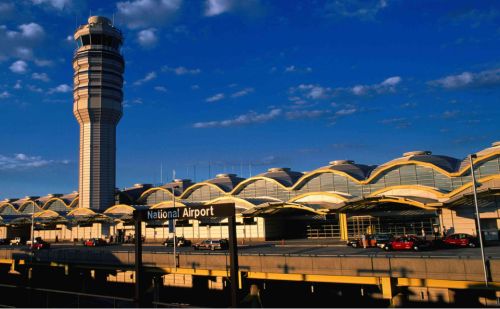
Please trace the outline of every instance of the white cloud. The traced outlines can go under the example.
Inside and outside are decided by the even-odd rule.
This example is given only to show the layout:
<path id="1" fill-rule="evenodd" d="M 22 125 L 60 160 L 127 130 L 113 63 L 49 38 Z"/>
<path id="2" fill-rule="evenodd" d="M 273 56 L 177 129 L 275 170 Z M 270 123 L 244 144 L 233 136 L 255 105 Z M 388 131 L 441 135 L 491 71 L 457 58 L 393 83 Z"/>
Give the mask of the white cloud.
<path id="1" fill-rule="evenodd" d="M 47 67 L 52 65 L 54 63 L 50 60 L 36 59 L 34 61 L 37 66 L 42 67 Z"/>
<path id="2" fill-rule="evenodd" d="M 10 97 L 10 93 L 6 91 L 2 91 L 4 92 L 0 92 L 0 99 L 5 99 L 9 97 Z"/>
<path id="3" fill-rule="evenodd" d="M 290 92 L 293 93 L 297 93 L 297 92 L 301 94 L 306 98 L 315 100 L 317 99 L 321 99 L 326 98 L 332 95 L 332 89 L 327 87 L 323 87 L 319 85 L 307 84 L 300 84 L 299 86 L 290 88 Z"/>
<path id="4" fill-rule="evenodd" d="M 40 93 L 44 92 L 42 91 L 44 90 L 39 87 L 32 85 L 27 85 L 28 90 L 33 91 L 31 92 L 36 92 Z M 54 92 L 52 88 L 50 92 L 51 93 L 55 92 L 55 90 Z"/>
<path id="5" fill-rule="evenodd" d="M 356 108 L 352 108 L 353 107 L 349 108 L 345 108 L 341 109 L 336 112 L 335 113 L 336 116 L 345 116 L 353 114 L 357 112 L 358 110 Z"/>
<path id="6" fill-rule="evenodd" d="M 22 89 L 21 80 L 17 80 L 16 83 L 13 88 L 16 89 Z"/>
<path id="7" fill-rule="evenodd" d="M 236 92 L 231 95 L 232 98 L 235 98 L 245 96 L 254 91 L 254 89 L 250 87 L 246 88 L 245 88 L 240 91 Z"/>
<path id="8" fill-rule="evenodd" d="M 233 1 L 229 0 L 207 0 L 206 2 L 206 6 L 205 15 L 208 16 L 215 16 L 221 14 L 230 10 L 233 4 Z"/>
<path id="9" fill-rule="evenodd" d="M 154 87 L 155 90 L 161 92 L 167 92 L 167 91 L 166 87 L 162 86 L 158 86 Z"/>
<path id="10" fill-rule="evenodd" d="M 22 153 L 18 153 L 13 156 L 0 155 L 0 170 L 26 169 L 27 168 L 36 168 L 43 167 L 48 165 L 57 164 L 67 164 L 71 162 L 68 160 L 60 160 L 62 161 L 44 159 L 40 156 L 30 156 Z"/>
<path id="11" fill-rule="evenodd" d="M 134 0 L 130 1 L 118 2 L 117 7 L 118 12 L 117 19 L 121 22 L 126 24 L 128 28 L 133 29 L 147 28 L 153 26 L 161 26 L 171 19 L 179 9 L 182 3 L 182 0 Z"/>
<path id="12" fill-rule="evenodd" d="M 191 88 L 192 90 L 196 90 L 200 89 L 200 86 L 198 85 L 192 85 Z"/>
<path id="13" fill-rule="evenodd" d="M 30 23 L 28 24 L 23 24 L 18 27 L 21 29 L 21 35 L 27 38 L 36 38 L 40 37 L 44 35 L 44 31 L 42 27 L 39 25 L 35 23 Z"/>
<path id="14" fill-rule="evenodd" d="M 367 85 L 357 85 L 351 88 L 351 92 L 355 95 L 359 96 L 368 95 L 374 93 L 380 94 L 390 92 L 395 92 L 397 86 L 403 79 L 399 76 L 394 76 L 386 79 L 382 82 L 377 84 Z"/>
<path id="15" fill-rule="evenodd" d="M 14 73 L 21 74 L 27 73 L 26 72 L 28 68 L 28 64 L 24 61 L 22 60 L 18 60 L 11 64 L 12 65 L 8 68 Z"/>
<path id="16" fill-rule="evenodd" d="M 226 96 L 222 93 L 218 93 L 212 96 L 207 98 L 206 101 L 207 102 L 215 102 L 223 99 Z"/>
<path id="17" fill-rule="evenodd" d="M 233 12 L 237 12 L 249 15 L 259 14 L 261 8 L 259 0 L 243 0 L 245 1 L 237 0 L 205 0 L 205 16 L 210 17 L 219 15 L 224 13 Z"/>
<path id="18" fill-rule="evenodd" d="M 296 65 L 293 65 L 286 67 L 284 71 L 285 73 L 300 72 L 308 73 L 312 72 L 312 68 L 310 67 L 301 68 L 294 66 Z"/>
<path id="19" fill-rule="evenodd" d="M 338 16 L 352 18 L 358 18 L 366 20 L 370 20 L 374 18 L 377 13 L 381 10 L 387 7 L 387 0 L 328 0 L 325 6 L 325 11 L 326 15 L 330 17 L 334 17 Z"/>
<path id="20" fill-rule="evenodd" d="M 148 73 L 145 77 L 135 82 L 134 81 L 134 85 L 138 86 L 143 84 L 156 78 L 157 76 L 156 72 L 153 71 L 153 72 Z"/>
<path id="21" fill-rule="evenodd" d="M 72 89 L 69 85 L 65 84 L 61 84 L 56 87 L 49 90 L 49 93 L 67 93 L 72 91 Z"/>
<path id="22" fill-rule="evenodd" d="M 163 73 L 164 72 L 172 72 L 176 74 L 177 75 L 186 75 L 190 74 L 191 75 L 195 75 L 201 73 L 201 70 L 198 68 L 190 69 L 183 66 L 174 67 L 164 66 L 162 68 Z"/>
<path id="23" fill-rule="evenodd" d="M 0 25 L 0 47 L 0 61 L 9 59 L 10 58 L 31 59 L 33 55 L 33 48 L 37 46 L 40 43 L 44 33 L 43 28 L 39 25 L 35 23 L 31 23 L 18 26 L 19 31 L 10 30 L 4 25 Z"/>
<path id="24" fill-rule="evenodd" d="M 293 110 L 295 111 L 290 111 L 286 113 L 286 118 L 294 120 L 292 119 L 311 118 L 317 118 L 331 113 L 331 111 L 325 110 Z"/>
<path id="25" fill-rule="evenodd" d="M 157 42 L 157 38 L 156 34 L 157 30 L 154 28 L 150 28 L 148 29 L 142 30 L 138 32 L 137 39 L 140 45 L 144 47 L 153 47 Z"/>
<path id="26" fill-rule="evenodd" d="M 32 74 L 32 78 L 36 80 L 40 80 L 45 82 L 49 82 L 50 80 L 50 79 L 46 73 L 36 73 L 36 72 Z"/>
<path id="27" fill-rule="evenodd" d="M 452 90 L 453 89 L 480 88 L 496 87 L 500 86 L 500 68 L 498 69 L 493 69 L 481 71 L 476 73 L 466 72 L 456 75 L 450 75 L 440 79 L 428 82 L 430 85 Z"/>
<path id="28" fill-rule="evenodd" d="M 260 123 L 267 122 L 276 118 L 282 114 L 282 109 L 272 109 L 267 113 L 263 114 L 259 114 L 252 111 L 246 114 L 241 115 L 235 118 L 220 121 L 198 122 L 192 125 L 195 128 L 204 128 L 227 127 L 245 125 L 256 123 Z"/>
<path id="29" fill-rule="evenodd" d="M 43 4 L 47 4 L 57 9 L 62 10 L 66 7 L 67 7 L 71 4 L 71 0 L 32 0 L 33 4 L 38 5 Z"/>
<path id="30" fill-rule="evenodd" d="M 406 118 L 404 117 L 400 117 L 398 118 L 394 118 L 384 119 L 380 121 L 379 122 L 385 125 L 393 126 L 398 129 L 402 129 L 407 128 L 411 126 L 411 122 Z"/>

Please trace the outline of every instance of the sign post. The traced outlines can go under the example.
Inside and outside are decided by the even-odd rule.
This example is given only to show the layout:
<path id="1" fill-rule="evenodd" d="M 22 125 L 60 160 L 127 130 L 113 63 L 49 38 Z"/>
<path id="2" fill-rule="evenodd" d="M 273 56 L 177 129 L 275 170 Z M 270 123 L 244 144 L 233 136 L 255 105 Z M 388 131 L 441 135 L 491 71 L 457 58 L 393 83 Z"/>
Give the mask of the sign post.
<path id="1" fill-rule="evenodd" d="M 134 299 L 136 307 L 140 308 L 142 301 L 142 217 L 142 213 L 136 210 L 133 215 L 135 222 L 135 295 Z"/>
<path id="2" fill-rule="evenodd" d="M 135 288 L 135 298 L 136 306 L 140 307 L 142 303 L 142 236 L 141 228 L 142 221 L 155 221 L 159 220 L 166 221 L 173 221 L 177 219 L 193 219 L 200 220 L 204 218 L 228 218 L 229 238 L 230 271 L 231 293 L 231 303 L 234 308 L 238 307 L 238 290 L 239 286 L 237 245 L 235 207 L 235 203 L 226 203 L 207 206 L 192 206 L 138 210 L 134 210 L 135 228 L 135 259 L 136 263 L 135 268 L 136 273 Z M 174 237 L 174 250 L 176 245 Z"/>

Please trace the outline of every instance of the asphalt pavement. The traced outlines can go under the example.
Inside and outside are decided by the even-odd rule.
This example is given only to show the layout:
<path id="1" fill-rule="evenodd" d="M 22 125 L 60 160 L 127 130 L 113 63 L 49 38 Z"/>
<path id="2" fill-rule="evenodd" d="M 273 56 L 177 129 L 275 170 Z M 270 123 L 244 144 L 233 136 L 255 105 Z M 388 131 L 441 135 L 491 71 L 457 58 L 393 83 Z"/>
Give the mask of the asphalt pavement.
<path id="1" fill-rule="evenodd" d="M 463 257 L 480 258 L 481 252 L 479 248 L 453 248 L 426 250 L 416 252 L 411 250 L 405 251 L 391 251 L 387 252 L 378 248 L 354 248 L 346 246 L 344 241 L 328 241 L 300 240 L 290 241 L 286 241 L 247 243 L 242 243 L 238 244 L 238 252 L 242 255 L 295 255 L 318 256 L 382 256 L 445 257 Z M 80 250 L 134 251 L 134 244 L 114 244 L 106 246 L 92 247 L 84 247 L 80 244 L 57 243 L 51 245 L 50 250 L 65 250 L 78 248 Z M 227 254 L 227 250 L 207 251 L 209 250 L 195 250 L 190 247 L 182 247 L 176 249 L 177 253 L 182 254 Z M 160 244 L 151 244 L 145 243 L 143 246 L 143 251 L 148 252 L 158 252 L 173 253 L 173 248 L 164 246 Z M 500 245 L 496 243 L 485 247 L 485 256 L 493 258 L 500 258 Z M 26 248 L 28 247 L 6 246 L 0 246 L 1 249 Z"/>

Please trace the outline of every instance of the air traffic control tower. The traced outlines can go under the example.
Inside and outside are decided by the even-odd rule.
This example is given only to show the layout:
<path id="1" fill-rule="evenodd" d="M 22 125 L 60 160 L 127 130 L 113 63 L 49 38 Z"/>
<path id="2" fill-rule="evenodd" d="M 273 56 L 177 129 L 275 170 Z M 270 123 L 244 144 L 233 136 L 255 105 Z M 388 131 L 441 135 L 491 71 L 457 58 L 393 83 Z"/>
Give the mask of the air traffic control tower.
<path id="1" fill-rule="evenodd" d="M 122 34 L 107 18 L 99 16 L 93 16 L 88 18 L 88 23 L 79 27 L 74 34 L 74 38 L 77 43 L 77 49 L 73 57 L 74 79 L 74 88 L 73 93 L 74 99 L 73 112 L 80 125 L 79 187 L 79 207 L 103 210 L 114 204 L 116 168 L 116 127 L 122 115 L 123 83 L 124 61 L 120 51 L 123 40 Z"/>

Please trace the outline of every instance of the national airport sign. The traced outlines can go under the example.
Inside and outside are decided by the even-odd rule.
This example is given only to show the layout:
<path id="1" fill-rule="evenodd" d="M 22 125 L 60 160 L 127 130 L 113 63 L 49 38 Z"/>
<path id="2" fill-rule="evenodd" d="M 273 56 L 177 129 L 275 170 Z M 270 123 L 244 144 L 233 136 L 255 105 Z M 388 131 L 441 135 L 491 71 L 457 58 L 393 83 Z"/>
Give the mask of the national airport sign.
<path id="1" fill-rule="evenodd" d="M 136 210 L 144 221 L 155 221 L 159 220 L 164 221 L 176 219 L 195 219 L 199 220 L 204 218 L 225 217 L 229 217 L 235 215 L 235 205 L 232 203 L 227 203 L 225 204 L 218 204 L 207 206 L 190 206 L 171 208 L 161 208 L 140 210 Z"/>

